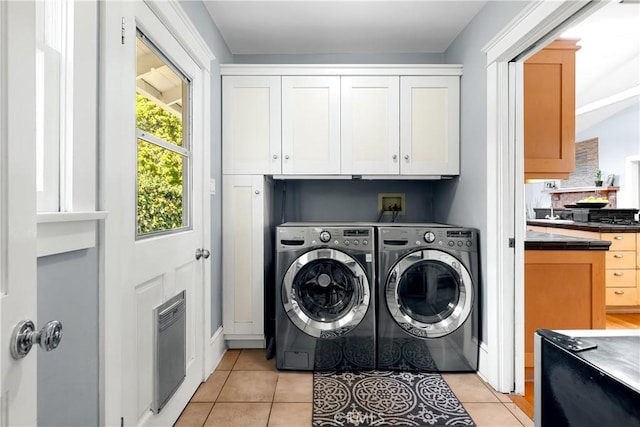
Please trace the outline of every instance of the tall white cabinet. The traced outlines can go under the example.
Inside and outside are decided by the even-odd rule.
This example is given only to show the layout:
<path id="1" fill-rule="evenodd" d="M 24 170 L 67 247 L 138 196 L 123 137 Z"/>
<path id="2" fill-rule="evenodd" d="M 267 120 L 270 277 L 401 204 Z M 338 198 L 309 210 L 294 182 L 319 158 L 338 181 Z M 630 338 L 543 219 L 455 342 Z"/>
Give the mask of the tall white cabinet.
<path id="1" fill-rule="evenodd" d="M 223 234 L 222 270 L 223 284 L 223 328 L 225 340 L 230 348 L 264 347 L 264 288 L 267 277 L 265 277 L 266 266 L 271 262 L 272 244 L 270 237 L 269 214 L 270 210 L 271 188 L 270 182 L 262 175 L 223 175 L 223 206 L 222 210 Z"/>
<path id="2" fill-rule="evenodd" d="M 374 179 L 432 179 L 459 174 L 459 88 L 462 69 L 460 65 L 406 65 L 322 66 L 284 65 L 222 65 L 223 222 L 223 328 L 228 347 L 264 347 L 264 304 L 265 286 L 274 284 L 274 279 L 264 275 L 272 261 L 274 248 L 270 238 L 274 224 L 268 216 L 271 211 L 270 176 L 282 179 L 324 178 L 328 179 L 360 177 Z"/>

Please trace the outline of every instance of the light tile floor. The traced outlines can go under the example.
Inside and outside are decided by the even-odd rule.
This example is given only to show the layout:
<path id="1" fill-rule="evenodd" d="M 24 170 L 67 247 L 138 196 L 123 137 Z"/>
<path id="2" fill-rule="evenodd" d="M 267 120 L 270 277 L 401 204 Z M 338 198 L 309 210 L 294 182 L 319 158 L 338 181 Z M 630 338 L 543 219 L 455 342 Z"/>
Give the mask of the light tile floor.
<path id="1" fill-rule="evenodd" d="M 179 427 L 187 426 L 244 427 L 298 427 L 311 426 L 313 374 L 309 372 L 280 372 L 275 367 L 275 359 L 266 360 L 264 350 L 228 350 L 218 367 L 205 382 L 201 384 L 175 425 Z M 470 415 L 479 427 L 512 427 L 533 426 L 533 422 L 506 395 L 496 392 L 475 374 L 442 374 L 444 378 Z"/>

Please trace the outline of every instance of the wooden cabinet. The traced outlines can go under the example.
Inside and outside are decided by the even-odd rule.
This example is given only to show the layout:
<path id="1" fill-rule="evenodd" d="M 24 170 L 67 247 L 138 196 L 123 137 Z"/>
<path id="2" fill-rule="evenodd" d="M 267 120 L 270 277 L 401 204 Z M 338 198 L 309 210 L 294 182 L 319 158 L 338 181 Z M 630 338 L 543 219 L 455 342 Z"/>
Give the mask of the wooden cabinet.
<path id="1" fill-rule="evenodd" d="M 554 329 L 605 329 L 605 251 L 570 251 L 528 250 L 525 253 L 525 367 L 533 367 L 533 334 L 537 328 Z"/>
<path id="2" fill-rule="evenodd" d="M 222 82 L 223 121 L 222 125 L 223 139 L 223 174 L 255 174 L 272 175 L 281 173 L 281 85 L 279 76 L 224 76 Z"/>
<path id="3" fill-rule="evenodd" d="M 554 227 L 547 227 L 528 225 L 527 230 L 567 236 L 589 238 L 610 241 L 611 245 L 605 256 L 605 267 L 606 305 L 609 311 L 614 312 L 637 311 L 640 306 L 640 233 L 601 233 L 593 231 L 576 230 Z"/>
<path id="4" fill-rule="evenodd" d="M 399 119 L 400 109 L 399 76 L 342 76 L 341 81 L 341 173 L 351 175 L 396 175 L 400 173 L 400 149 L 399 145 L 400 131 Z"/>
<path id="5" fill-rule="evenodd" d="M 606 304 L 610 307 L 629 306 L 636 305 L 637 293 L 637 253 L 636 249 L 637 241 L 637 233 L 601 233 L 601 239 L 611 241 L 611 245 L 606 257 Z"/>
<path id="6" fill-rule="evenodd" d="M 578 40 L 558 39 L 524 62 L 523 90 L 524 114 L 524 135 L 525 179 L 567 179 L 575 167 L 575 53 L 579 48 L 576 44 Z"/>
<path id="7" fill-rule="evenodd" d="M 282 76 L 282 151 L 283 155 L 282 168 L 283 174 L 313 175 L 318 174 L 340 174 L 340 76 Z"/>
<path id="8" fill-rule="evenodd" d="M 401 76 L 400 81 L 400 175 L 459 175 L 459 76 Z"/>
<path id="9" fill-rule="evenodd" d="M 222 274 L 223 280 L 223 327 L 225 340 L 230 348 L 247 347 L 264 347 L 264 288 L 269 279 L 265 275 L 265 265 L 269 265 L 271 249 L 269 210 L 271 193 L 271 186 L 262 175 L 223 175 L 223 188 L 224 200 L 222 212 L 223 230 Z"/>

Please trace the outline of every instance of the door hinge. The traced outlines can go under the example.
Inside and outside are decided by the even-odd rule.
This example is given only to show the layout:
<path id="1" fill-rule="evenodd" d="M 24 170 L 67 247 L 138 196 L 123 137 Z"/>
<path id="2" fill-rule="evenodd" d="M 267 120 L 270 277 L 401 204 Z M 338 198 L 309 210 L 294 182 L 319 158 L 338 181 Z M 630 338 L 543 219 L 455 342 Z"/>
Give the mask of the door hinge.
<path id="1" fill-rule="evenodd" d="M 125 19 L 126 18 L 122 17 L 121 26 L 121 44 L 124 45 L 125 43 Z"/>
<path id="2" fill-rule="evenodd" d="M 511 237 L 513 238 L 509 238 L 508 241 L 509 248 L 515 248 L 515 238 Z"/>

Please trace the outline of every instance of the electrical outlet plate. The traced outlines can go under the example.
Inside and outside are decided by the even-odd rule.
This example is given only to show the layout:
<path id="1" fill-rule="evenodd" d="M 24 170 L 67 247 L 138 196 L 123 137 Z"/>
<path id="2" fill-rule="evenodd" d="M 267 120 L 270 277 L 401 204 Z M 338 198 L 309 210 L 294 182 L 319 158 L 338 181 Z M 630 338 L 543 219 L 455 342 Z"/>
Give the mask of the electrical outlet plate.
<path id="1" fill-rule="evenodd" d="M 406 210 L 405 197 L 405 193 L 378 193 L 378 212 L 382 212 L 384 209 L 384 215 L 393 215 L 394 213 L 391 208 L 395 205 L 400 207 L 400 210 L 395 213 L 398 215 L 405 215 Z"/>

